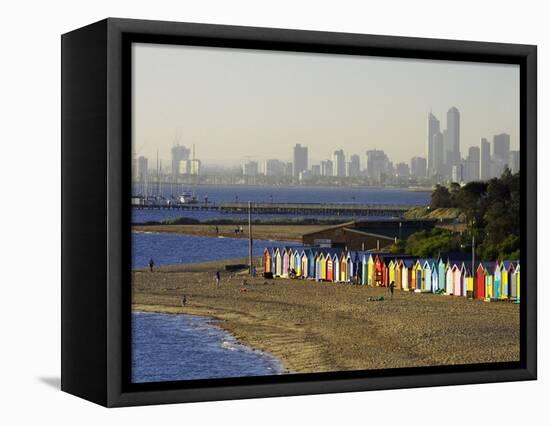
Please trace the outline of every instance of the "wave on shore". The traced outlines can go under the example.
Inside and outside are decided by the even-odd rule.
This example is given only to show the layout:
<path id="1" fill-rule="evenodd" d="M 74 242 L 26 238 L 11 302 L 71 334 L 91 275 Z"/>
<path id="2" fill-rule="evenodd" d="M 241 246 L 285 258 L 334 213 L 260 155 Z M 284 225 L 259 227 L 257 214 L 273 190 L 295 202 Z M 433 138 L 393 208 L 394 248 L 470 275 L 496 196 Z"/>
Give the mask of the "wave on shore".
<path id="1" fill-rule="evenodd" d="M 250 348 L 240 343 L 228 332 L 218 327 L 207 317 L 178 314 L 179 315 L 139 312 L 133 312 L 132 317 L 132 379 L 133 383 L 172 381 L 252 376 L 263 376 L 283 374 L 285 370 L 279 360 L 270 354 Z"/>

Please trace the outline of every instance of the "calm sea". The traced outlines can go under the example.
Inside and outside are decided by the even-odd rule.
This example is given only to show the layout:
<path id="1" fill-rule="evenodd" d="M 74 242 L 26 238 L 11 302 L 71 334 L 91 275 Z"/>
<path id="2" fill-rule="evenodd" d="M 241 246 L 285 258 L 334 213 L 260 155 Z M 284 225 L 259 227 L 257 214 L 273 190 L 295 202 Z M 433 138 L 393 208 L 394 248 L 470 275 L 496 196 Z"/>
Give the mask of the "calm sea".
<path id="1" fill-rule="evenodd" d="M 248 239 L 206 237 L 163 233 L 154 233 L 132 232 L 132 269 L 147 267 L 151 258 L 157 266 L 199 262 L 228 259 L 244 258 L 248 256 Z M 299 245 L 295 242 L 275 241 L 264 241 L 256 240 L 253 245 L 253 256 L 262 255 L 265 246 L 275 247 Z"/>
<path id="2" fill-rule="evenodd" d="M 193 192 L 201 203 L 207 195 L 209 201 L 217 204 L 225 202 L 285 202 L 316 203 L 320 202 L 331 203 L 395 204 L 412 206 L 429 204 L 431 195 L 429 192 L 420 192 L 401 189 L 373 188 L 335 187 L 274 186 L 250 186 L 230 185 L 222 186 L 208 185 L 188 186 L 162 185 L 160 192 L 165 197 L 177 196 L 184 191 Z M 246 215 L 228 214 L 223 214 L 216 212 L 198 212 L 170 210 L 143 210 L 133 209 L 132 219 L 133 223 L 142 223 L 148 221 L 157 221 L 185 216 L 202 220 L 224 218 L 246 218 Z M 142 193 L 143 188 L 138 185 L 134 187 L 134 193 Z M 283 217 L 283 216 L 261 215 L 261 218 Z"/>
<path id="3" fill-rule="evenodd" d="M 260 376 L 281 374 L 285 370 L 276 358 L 263 352 L 254 350 L 237 342 L 233 336 L 212 324 L 211 320 L 205 317 L 185 315 L 173 315 L 135 312 L 132 316 L 132 382 L 137 383 L 250 376 Z"/>

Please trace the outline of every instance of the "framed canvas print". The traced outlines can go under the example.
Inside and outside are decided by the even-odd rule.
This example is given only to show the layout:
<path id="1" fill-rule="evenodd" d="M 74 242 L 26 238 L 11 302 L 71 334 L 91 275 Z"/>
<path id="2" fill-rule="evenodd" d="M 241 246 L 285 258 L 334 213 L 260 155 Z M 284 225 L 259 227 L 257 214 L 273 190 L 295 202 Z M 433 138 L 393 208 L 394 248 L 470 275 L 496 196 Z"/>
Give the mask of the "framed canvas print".
<path id="1" fill-rule="evenodd" d="M 107 19 L 62 36 L 62 390 L 106 406 L 119 406 L 536 379 L 536 46 L 118 19 Z"/>

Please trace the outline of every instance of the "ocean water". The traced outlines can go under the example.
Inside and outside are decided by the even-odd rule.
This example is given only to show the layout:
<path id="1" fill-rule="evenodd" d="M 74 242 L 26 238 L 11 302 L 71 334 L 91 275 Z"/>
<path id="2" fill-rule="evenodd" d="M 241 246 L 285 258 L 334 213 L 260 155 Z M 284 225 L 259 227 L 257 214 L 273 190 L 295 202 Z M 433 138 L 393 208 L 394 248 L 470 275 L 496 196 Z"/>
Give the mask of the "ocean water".
<path id="1" fill-rule="evenodd" d="M 147 267 L 151 258 L 157 266 L 199 262 L 228 259 L 243 258 L 248 256 L 248 239 L 220 238 L 164 233 L 132 232 L 132 269 Z M 300 243 L 281 241 L 268 241 L 258 240 L 253 242 L 253 256 L 260 256 L 266 246 L 275 247 L 296 245 Z"/>
<path id="2" fill-rule="evenodd" d="M 215 326 L 209 318 L 189 315 L 173 315 L 137 312 L 132 314 L 132 382 L 136 383 L 187 380 L 272 375 L 281 374 L 285 371 L 279 361 L 271 355 L 239 344 L 232 335 Z"/>
<path id="3" fill-rule="evenodd" d="M 184 190 L 194 193 L 199 201 L 203 202 L 206 195 L 209 202 L 219 203 L 228 202 L 289 202 L 316 203 L 320 202 L 327 203 L 350 203 L 418 205 L 430 203 L 431 192 L 413 191 L 405 189 L 362 187 L 282 186 L 246 185 L 172 185 L 160 185 L 160 195 L 167 197 L 178 197 Z M 133 194 L 143 194 L 143 186 L 139 184 L 134 184 Z"/>
<path id="4" fill-rule="evenodd" d="M 194 192 L 200 202 L 204 202 L 204 197 L 208 196 L 208 201 L 217 204 L 227 202 L 275 202 L 302 203 L 352 203 L 375 204 L 394 204 L 415 206 L 429 204 L 431 196 L 430 192 L 420 192 L 401 189 L 375 188 L 331 187 L 281 186 L 252 186 L 228 185 L 224 186 L 208 185 L 187 186 L 179 185 L 161 185 L 160 190 L 161 194 L 166 197 L 177 196 L 184 191 Z M 246 219 L 248 215 L 226 214 L 216 212 L 164 210 L 147 210 L 133 209 L 132 218 L 133 223 L 142 223 L 148 221 L 157 221 L 185 216 L 200 220 L 234 218 Z M 135 185 L 134 190 L 135 194 L 143 193 L 143 185 Z M 262 218 L 284 217 L 284 215 L 255 215 Z M 318 217 L 318 216 L 303 216 L 299 217 Z"/>

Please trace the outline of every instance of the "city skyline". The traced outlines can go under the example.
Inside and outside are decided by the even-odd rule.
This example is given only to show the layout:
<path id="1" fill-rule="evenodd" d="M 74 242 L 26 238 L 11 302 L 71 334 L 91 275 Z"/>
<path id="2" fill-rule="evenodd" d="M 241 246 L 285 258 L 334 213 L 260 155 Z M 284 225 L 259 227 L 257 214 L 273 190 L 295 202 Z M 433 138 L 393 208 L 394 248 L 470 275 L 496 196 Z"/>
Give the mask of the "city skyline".
<path id="1" fill-rule="evenodd" d="M 502 133 L 510 134 L 510 150 L 517 150 L 519 133 L 519 70 L 516 66 L 347 56 L 196 47 L 145 45 L 136 44 L 133 48 L 133 117 L 134 153 L 153 159 L 158 151 L 163 164 L 168 164 L 172 147 L 177 143 L 190 148 L 194 143 L 197 147 L 197 157 L 212 164 L 241 165 L 249 156 L 261 161 L 272 158 L 293 162 L 292 155 L 288 148 L 298 144 L 309 147 L 311 165 L 332 159 L 335 150 L 343 149 L 348 155 L 359 154 L 363 162 L 366 150 L 383 149 L 395 164 L 408 161 L 415 156 L 428 157 L 426 138 L 426 117 L 429 112 L 439 118 L 446 118 L 450 107 L 456 107 L 460 112 L 460 151 L 463 157 L 470 146 L 479 145 L 480 138 Z M 447 124 L 440 120 L 442 129 Z"/>
<path id="2" fill-rule="evenodd" d="M 214 171 L 214 175 L 241 176 L 249 178 L 258 176 L 291 178 L 296 182 L 309 182 L 318 178 L 367 178 L 379 182 L 404 184 L 408 178 L 421 179 L 422 185 L 454 182 L 463 183 L 499 177 L 507 166 L 514 174 L 520 170 L 520 151 L 510 149 L 510 135 L 502 133 L 493 136 L 491 153 L 491 143 L 485 138 L 481 138 L 478 146 L 470 146 L 467 150 L 467 155 L 463 156 L 461 151 L 457 151 L 460 131 L 460 113 L 454 106 L 449 109 L 451 131 L 445 129 L 441 133 L 440 122 L 431 112 L 428 116 L 427 125 L 427 157 L 415 156 L 410 159 L 410 163 L 392 161 L 383 150 L 370 150 L 366 152 L 366 162 L 362 162 L 358 154 L 348 154 L 342 149 L 334 150 L 332 158 L 310 165 L 308 147 L 297 143 L 292 149 L 293 161 L 287 162 L 276 159 L 266 159 L 259 161 L 249 156 L 240 166 L 224 167 L 213 165 L 206 165 L 206 171 L 202 170 L 201 160 L 196 157 L 194 144 L 190 158 L 191 150 L 184 146 L 177 145 L 172 148 L 172 164 L 163 168 L 158 158 L 154 168 L 148 168 L 148 158 L 141 156 L 133 159 L 133 175 L 135 180 L 143 182 L 147 180 L 149 175 L 161 173 L 164 177 L 167 171 L 173 182 L 178 181 L 179 177 L 209 175 Z M 449 137 L 449 133 L 455 133 L 455 137 Z M 415 185 L 418 181 L 408 182 Z"/>

